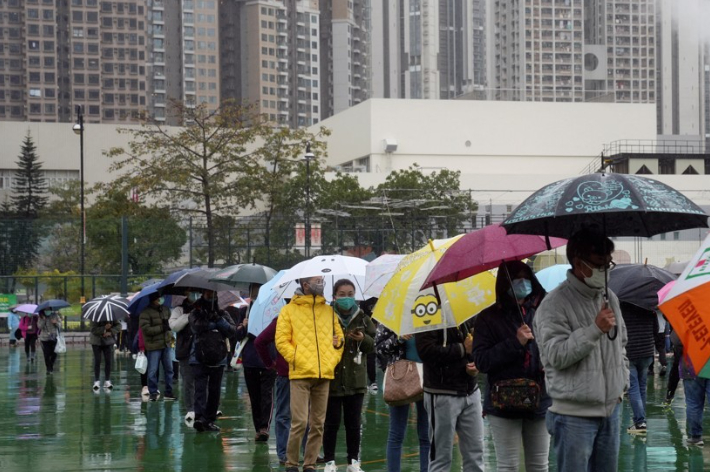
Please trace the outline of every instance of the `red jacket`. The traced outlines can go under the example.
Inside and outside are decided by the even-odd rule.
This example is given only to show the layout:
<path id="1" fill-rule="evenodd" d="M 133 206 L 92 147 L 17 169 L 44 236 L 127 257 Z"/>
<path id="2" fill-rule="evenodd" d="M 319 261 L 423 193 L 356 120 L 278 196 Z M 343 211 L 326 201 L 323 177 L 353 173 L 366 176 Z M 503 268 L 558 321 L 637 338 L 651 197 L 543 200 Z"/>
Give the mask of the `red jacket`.
<path id="1" fill-rule="evenodd" d="M 269 349 L 275 340 L 276 326 L 278 318 L 277 316 L 262 332 L 255 340 L 254 343 L 255 348 L 259 356 L 266 367 L 271 369 L 275 368 L 278 376 L 289 377 L 289 367 L 283 356 L 274 349 Z M 276 352 L 276 358 L 274 361 L 271 350 Z"/>

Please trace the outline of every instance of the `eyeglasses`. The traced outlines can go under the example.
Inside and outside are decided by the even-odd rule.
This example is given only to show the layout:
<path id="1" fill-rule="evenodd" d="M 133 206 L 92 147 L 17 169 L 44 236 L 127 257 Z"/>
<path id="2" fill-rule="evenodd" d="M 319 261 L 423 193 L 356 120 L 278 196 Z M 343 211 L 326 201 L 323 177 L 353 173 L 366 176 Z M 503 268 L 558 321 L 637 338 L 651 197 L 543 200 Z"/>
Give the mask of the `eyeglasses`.
<path id="1" fill-rule="evenodd" d="M 605 265 L 596 265 L 590 262 L 589 262 L 582 260 L 583 263 L 589 268 L 594 270 L 594 269 L 610 271 L 614 269 L 616 267 L 616 263 L 612 261 Z"/>

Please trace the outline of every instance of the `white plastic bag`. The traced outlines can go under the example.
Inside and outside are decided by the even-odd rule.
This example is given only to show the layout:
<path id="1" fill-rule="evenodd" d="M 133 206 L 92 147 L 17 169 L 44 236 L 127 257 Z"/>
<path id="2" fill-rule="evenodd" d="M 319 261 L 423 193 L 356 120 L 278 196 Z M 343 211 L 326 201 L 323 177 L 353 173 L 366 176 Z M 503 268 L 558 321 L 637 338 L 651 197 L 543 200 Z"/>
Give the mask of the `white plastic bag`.
<path id="1" fill-rule="evenodd" d="M 63 334 L 59 333 L 58 332 L 57 338 L 57 342 L 55 346 L 54 352 L 58 354 L 66 353 L 67 348 L 66 347 L 66 343 Z"/>
<path id="2" fill-rule="evenodd" d="M 141 374 L 145 374 L 147 370 L 148 364 L 147 358 L 144 353 L 141 351 L 136 355 L 135 369 Z"/>

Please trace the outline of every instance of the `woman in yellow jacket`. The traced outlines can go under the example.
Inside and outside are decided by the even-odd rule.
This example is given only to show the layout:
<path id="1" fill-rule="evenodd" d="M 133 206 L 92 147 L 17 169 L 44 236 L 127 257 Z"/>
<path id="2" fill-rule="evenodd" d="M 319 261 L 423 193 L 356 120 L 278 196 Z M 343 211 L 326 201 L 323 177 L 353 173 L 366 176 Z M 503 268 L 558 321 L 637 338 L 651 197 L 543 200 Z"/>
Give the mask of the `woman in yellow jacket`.
<path id="1" fill-rule="evenodd" d="M 299 451 L 303 436 L 309 421 L 309 403 L 310 405 L 310 429 L 304 455 L 303 472 L 315 472 L 316 459 L 321 447 L 330 381 L 334 378 L 334 371 L 341 358 L 344 341 L 343 331 L 332 307 L 327 304 L 323 296 L 324 286 L 323 276 L 317 276 L 300 280 L 301 285 L 289 304 L 283 307 L 278 317 L 275 339 L 276 347 L 289 365 L 290 395 L 292 421 L 287 448 L 286 472 L 298 472 Z"/>

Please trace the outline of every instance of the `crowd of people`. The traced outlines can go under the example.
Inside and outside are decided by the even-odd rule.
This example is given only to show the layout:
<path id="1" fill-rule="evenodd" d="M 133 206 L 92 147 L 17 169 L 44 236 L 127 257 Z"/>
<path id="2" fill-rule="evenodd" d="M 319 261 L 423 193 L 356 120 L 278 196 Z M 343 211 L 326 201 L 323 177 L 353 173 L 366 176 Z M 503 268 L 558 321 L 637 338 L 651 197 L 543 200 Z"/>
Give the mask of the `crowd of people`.
<path id="1" fill-rule="evenodd" d="M 404 404 L 390 404 L 386 459 L 387 472 L 401 471 L 402 448 L 411 412 L 416 416 L 420 472 L 450 471 L 457 436 L 463 471 L 484 470 L 484 417 L 490 426 L 499 471 L 518 471 L 522 459 L 526 471 L 548 471 L 550 449 L 554 449 L 558 471 L 616 471 L 622 430 L 620 408 L 626 394 L 633 412 L 633 422 L 625 430 L 631 434 L 646 434 L 646 379 L 654 366 L 654 347 L 659 349 L 662 376 L 666 373 L 665 345 L 656 341 L 667 328 L 663 318 L 636 306 L 621 302 L 606 286 L 612 263 L 613 241 L 599 234 L 584 229 L 568 240 L 567 255 L 571 267 L 563 284 L 547 294 L 528 265 L 518 261 L 502 262 L 496 275 L 496 303 L 460 326 L 401 336 L 370 318 L 371 303 L 357 303 L 356 284 L 343 278 L 332 286 L 332 303 L 326 302 L 323 276 L 301 278 L 298 290 L 273 321 L 258 336 L 248 333 L 249 306 L 220 310 L 216 291 L 187 292 L 183 302 L 169 311 L 159 294 L 151 295 L 149 306 L 123 330 L 121 323 L 93 323 L 90 330 L 94 358 L 94 390 L 100 390 L 100 359 L 104 359 L 104 389 L 111 389 L 111 352 L 126 335 L 133 350 L 146 353 L 148 367 L 142 382 L 149 402 L 159 399 L 159 375 L 164 381 L 163 400 L 177 400 L 172 378 L 179 377 L 186 423 L 199 432 L 217 432 L 222 376 L 233 357 L 240 356 L 251 406 L 255 442 L 268 442 L 273 418 L 277 458 L 288 472 L 298 472 L 302 456 L 302 472 L 314 472 L 318 463 L 324 464 L 325 472 L 337 472 L 336 453 L 341 422 L 345 429 L 346 472 L 361 472 L 361 420 L 365 393 L 377 393 L 373 370 L 375 356 L 382 370 L 404 359 L 422 367 L 422 395 Z M 702 446 L 702 420 L 705 397 L 710 393 L 710 381 L 698 376 L 682 355 L 682 347 L 676 336 L 666 402 L 672 402 L 679 379 L 683 378 L 687 405 L 688 445 Z M 51 374 L 58 316 L 41 314 L 37 317 L 24 317 L 20 325 L 29 363 L 34 361 L 36 336 L 42 341 L 47 371 Z M 484 393 L 478 386 L 480 373 L 486 376 Z M 257 296 L 259 284 L 251 284 L 251 301 Z"/>

